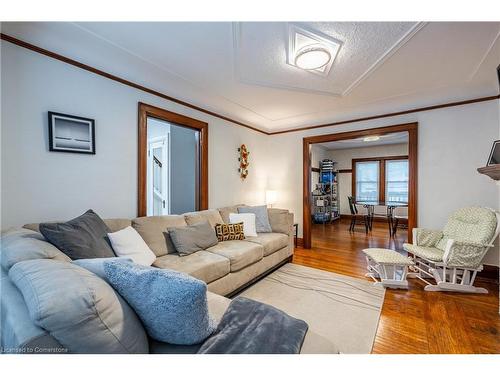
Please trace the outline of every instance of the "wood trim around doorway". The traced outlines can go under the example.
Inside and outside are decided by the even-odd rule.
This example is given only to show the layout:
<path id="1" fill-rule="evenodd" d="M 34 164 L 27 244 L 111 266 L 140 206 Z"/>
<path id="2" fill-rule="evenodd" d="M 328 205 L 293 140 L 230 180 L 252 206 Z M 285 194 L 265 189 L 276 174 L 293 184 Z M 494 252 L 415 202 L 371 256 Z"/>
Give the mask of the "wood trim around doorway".
<path id="1" fill-rule="evenodd" d="M 418 123 L 414 122 L 390 126 L 353 131 L 338 133 L 321 135 L 303 138 L 303 244 L 304 248 L 311 248 L 311 205 L 310 201 L 311 189 L 311 168 L 310 145 L 319 143 L 358 138 L 367 136 L 388 134 L 398 132 L 407 131 L 409 135 L 408 150 L 409 176 L 408 227 L 408 242 L 411 243 L 412 239 L 412 229 L 417 227 L 417 207 L 418 199 L 417 195 L 418 179 Z"/>
<path id="2" fill-rule="evenodd" d="M 198 193 L 198 199 L 196 203 L 196 210 L 203 210 L 208 208 L 208 124 L 204 122 L 160 108 L 139 102 L 138 107 L 138 213 L 138 217 L 147 216 L 147 158 L 146 154 L 147 150 L 147 118 L 150 117 L 169 122 L 181 126 L 197 130 L 199 131 L 199 164 L 195 189 Z"/>

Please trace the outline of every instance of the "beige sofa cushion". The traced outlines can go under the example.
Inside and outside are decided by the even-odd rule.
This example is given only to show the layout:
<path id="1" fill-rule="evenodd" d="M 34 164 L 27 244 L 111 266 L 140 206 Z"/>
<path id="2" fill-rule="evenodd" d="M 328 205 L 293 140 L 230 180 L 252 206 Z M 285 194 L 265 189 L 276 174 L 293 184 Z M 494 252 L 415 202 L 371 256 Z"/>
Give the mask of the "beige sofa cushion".
<path id="1" fill-rule="evenodd" d="M 130 219 L 118 218 L 115 218 L 111 219 L 103 219 L 104 223 L 107 225 L 111 232 L 116 232 L 120 230 L 124 229 L 132 225 L 132 220 Z"/>
<path id="2" fill-rule="evenodd" d="M 244 240 L 262 245 L 264 249 L 264 256 L 267 256 L 287 246 L 289 240 L 287 235 L 280 233 L 258 233 L 258 237 L 248 237 Z"/>
<path id="3" fill-rule="evenodd" d="M 213 228 L 217 224 L 225 224 L 218 210 L 214 209 L 210 209 L 201 211 L 186 213 L 184 215 L 186 223 L 190 225 L 196 224 L 204 221 L 208 221 Z"/>
<path id="4" fill-rule="evenodd" d="M 179 227 L 187 225 L 182 215 L 168 215 L 164 216 L 152 216 L 136 218 L 132 220 L 132 226 L 139 233 L 146 243 L 155 254 L 158 257 L 171 253 L 175 253 L 176 249 L 171 242 L 170 238 L 167 239 L 164 233 L 169 227 Z"/>
<path id="5" fill-rule="evenodd" d="M 230 223 L 229 218 L 229 214 L 232 213 L 238 213 L 238 208 L 241 207 L 246 206 L 243 204 L 238 204 L 236 205 L 219 208 L 218 210 L 224 222 L 224 223 L 228 224 Z"/>
<path id="6" fill-rule="evenodd" d="M 212 318 L 216 320 L 217 323 L 219 323 L 230 304 L 231 300 L 227 298 L 217 294 L 207 291 L 207 300 L 209 313 Z"/>
<path id="7" fill-rule="evenodd" d="M 227 275 L 230 271 L 230 263 L 228 259 L 219 255 L 204 251 L 198 251 L 198 252 L 182 257 L 177 254 L 168 254 L 157 258 L 153 265 L 156 267 L 166 269 L 171 269 L 180 272 L 186 273 L 207 283 L 209 283 Z"/>
<path id="8" fill-rule="evenodd" d="M 41 233 L 23 228 L 10 230 L 3 233 L 0 239 L 1 247 L 1 264 L 4 269 L 8 271 L 15 264 L 23 261 L 35 259 L 50 259 L 68 262 L 72 260 L 53 245 L 46 241 Z"/>
<path id="9" fill-rule="evenodd" d="M 226 241 L 220 242 L 216 245 L 205 250 L 205 251 L 220 255 L 230 260 L 230 268 L 231 272 L 237 271 L 262 259 L 264 250 L 262 246 L 252 242 L 236 240 Z"/>
<path id="10" fill-rule="evenodd" d="M 17 263 L 9 270 L 9 277 L 23 295 L 31 320 L 37 325 L 45 329 L 71 353 L 148 353 L 148 343 L 146 333 L 139 319 L 133 310 L 111 286 L 95 274 L 70 262 L 64 262 L 47 259 L 35 259 Z"/>
<path id="11" fill-rule="evenodd" d="M 288 234 L 291 232 L 291 225 L 293 225 L 293 219 L 291 219 L 291 215 L 288 210 L 283 209 L 269 208 L 268 213 L 269 221 L 273 232 Z"/>

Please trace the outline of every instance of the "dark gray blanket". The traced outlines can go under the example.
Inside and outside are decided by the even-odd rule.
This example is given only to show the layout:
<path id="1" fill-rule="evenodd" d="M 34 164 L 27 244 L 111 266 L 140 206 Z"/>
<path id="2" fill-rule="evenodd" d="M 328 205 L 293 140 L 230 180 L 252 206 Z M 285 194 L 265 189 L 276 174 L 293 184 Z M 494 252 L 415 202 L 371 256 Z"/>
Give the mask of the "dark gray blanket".
<path id="1" fill-rule="evenodd" d="M 202 354 L 296 354 L 300 352 L 308 326 L 304 321 L 292 317 L 280 310 L 269 305 L 242 297 L 236 297 L 230 304 L 213 335 L 205 341 L 198 352 Z"/>

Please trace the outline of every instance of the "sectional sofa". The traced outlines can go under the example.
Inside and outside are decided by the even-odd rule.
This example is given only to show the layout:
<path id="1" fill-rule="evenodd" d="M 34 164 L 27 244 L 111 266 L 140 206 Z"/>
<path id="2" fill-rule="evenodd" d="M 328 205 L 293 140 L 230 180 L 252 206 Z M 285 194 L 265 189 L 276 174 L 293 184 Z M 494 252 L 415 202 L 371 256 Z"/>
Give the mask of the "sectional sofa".
<path id="1" fill-rule="evenodd" d="M 170 240 L 164 233 L 166 228 L 190 225 L 206 220 L 213 226 L 219 223 L 228 223 L 230 213 L 236 213 L 239 205 L 177 215 L 153 217 L 142 217 L 131 219 L 104 219 L 106 224 L 112 232 L 131 226 L 136 229 L 157 257 L 152 266 L 184 272 L 207 283 L 210 315 L 219 320 L 230 303 L 230 297 L 291 259 L 293 252 L 293 214 L 281 209 L 268 209 L 272 233 L 259 233 L 257 237 L 249 237 L 244 240 L 224 241 L 203 251 L 199 251 L 187 256 L 179 256 Z M 58 262 L 72 262 L 69 258 L 45 240 L 38 232 L 38 224 L 26 224 L 23 228 L 3 234 L 1 261 L 2 265 L 2 293 L 1 298 L 2 348 L 17 352 L 32 352 L 36 347 L 43 353 L 45 348 L 65 348 L 51 334 L 33 322 L 21 293 L 9 279 L 8 270 L 17 263 L 36 258 L 51 259 Z M 318 353 L 337 353 L 334 343 L 309 330 L 301 352 Z M 156 342 L 152 339 L 149 344 L 149 353 L 187 353 L 196 352 L 196 347 L 187 347 Z M 76 281 L 67 279 L 68 284 Z"/>
<path id="2" fill-rule="evenodd" d="M 131 226 L 138 232 L 157 257 L 152 266 L 163 268 L 167 268 L 186 273 L 207 283 L 209 291 L 225 296 L 230 296 L 240 288 L 293 255 L 293 215 L 286 210 L 278 209 L 268 209 L 272 233 L 259 233 L 257 237 L 250 237 L 241 241 L 224 241 L 204 251 L 199 251 L 187 256 L 179 256 L 170 240 L 163 235 L 166 228 L 187 226 L 206 220 L 213 226 L 229 222 L 229 213 L 237 213 L 238 205 L 233 206 L 175 215 L 140 217 L 132 219 L 104 219 L 106 224 L 112 232 Z M 38 223 L 24 225 L 25 229 L 38 231 Z"/>

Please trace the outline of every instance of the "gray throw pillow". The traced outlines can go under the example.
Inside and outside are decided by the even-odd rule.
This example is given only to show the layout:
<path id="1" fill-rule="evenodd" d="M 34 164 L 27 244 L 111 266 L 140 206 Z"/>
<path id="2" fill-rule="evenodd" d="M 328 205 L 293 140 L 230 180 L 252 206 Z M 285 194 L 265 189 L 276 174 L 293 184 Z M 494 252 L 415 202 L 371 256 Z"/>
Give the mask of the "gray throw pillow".
<path id="1" fill-rule="evenodd" d="M 93 353 L 98 354 L 127 353 L 148 353 L 148 341 L 145 330 L 136 314 L 120 295 L 106 282 L 94 274 L 70 262 L 64 262 L 47 259 L 37 259 L 17 263 L 9 270 L 9 277 L 22 294 L 33 323 L 43 328 L 72 353 Z"/>
<path id="2" fill-rule="evenodd" d="M 171 240 L 180 256 L 185 256 L 201 250 L 203 250 L 216 245 L 218 241 L 215 231 L 211 226 L 208 221 L 198 223 L 184 227 L 176 227 L 167 229 Z"/>
<path id="3" fill-rule="evenodd" d="M 113 261 L 108 261 L 103 263 L 107 280 L 130 305 L 139 316 L 149 336 L 156 340 L 172 344 L 185 345 L 193 345 L 203 341 L 216 329 L 216 322 L 210 318 L 208 311 L 207 286 L 204 282 L 186 274 L 171 270 L 139 265 L 134 263 Z"/>
<path id="4" fill-rule="evenodd" d="M 107 236 L 109 229 L 101 218 L 93 211 L 93 210 L 89 210 L 82 215 L 65 223 L 40 223 L 40 231 L 47 240 L 73 260 L 79 259 L 115 257 L 115 255 L 109 243 Z"/>
<path id="5" fill-rule="evenodd" d="M 264 204 L 261 206 L 246 206 L 238 208 L 238 213 L 254 213 L 256 218 L 256 233 L 271 233 L 272 229 L 269 220 L 267 208 Z"/>

